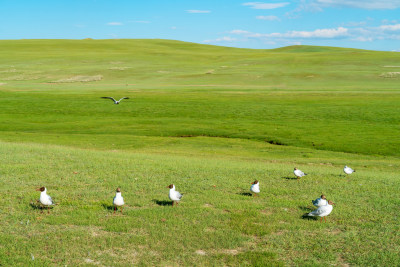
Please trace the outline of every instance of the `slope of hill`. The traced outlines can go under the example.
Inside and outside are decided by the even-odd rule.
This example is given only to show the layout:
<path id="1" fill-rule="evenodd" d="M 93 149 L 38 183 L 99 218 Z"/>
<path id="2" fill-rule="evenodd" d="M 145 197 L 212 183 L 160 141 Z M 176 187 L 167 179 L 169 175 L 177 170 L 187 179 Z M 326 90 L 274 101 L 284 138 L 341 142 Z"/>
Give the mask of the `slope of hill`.
<path id="1" fill-rule="evenodd" d="M 18 40 L 0 41 L 0 69 L 1 107 L 0 121 L 3 125 L 0 140 L 10 140 L 86 144 L 90 134 L 118 136 L 128 134 L 133 140 L 137 136 L 212 136 L 250 139 L 286 145 L 365 154 L 400 155 L 398 134 L 400 118 L 398 111 L 400 85 L 398 75 L 400 54 L 396 53 L 325 47 L 295 46 L 271 50 L 239 49 L 156 39 L 152 40 Z M 116 108 L 100 99 L 102 95 L 129 96 L 133 99 Z M 99 136 L 97 146 L 109 146 Z M 104 124 L 111 126 L 114 122 L 120 123 L 118 127 L 104 128 Z M 71 133 L 77 135 L 72 139 L 67 136 Z"/>
<path id="2" fill-rule="evenodd" d="M 400 113 L 399 54 L 327 47 L 296 46 L 270 50 L 237 49 L 164 40 L 90 40 L 20 40 L 0 41 L 0 219 L 0 265 L 70 266 L 85 265 L 116 266 L 277 266 L 287 265 L 399 266 L 398 190 Z M 303 216 L 313 209 L 310 201 L 323 193 L 337 204 L 325 223 Z M 58 205 L 43 214 L 35 188 L 45 186 Z M 179 207 L 171 207 L 166 186 L 172 183 L 185 195 Z M 121 187 L 125 202 L 124 213 L 113 214 L 112 198 L 117 187 Z M 250 182 L 260 180 L 261 193 L 255 198 L 249 194 Z M 292 174 L 295 166 L 309 174 L 298 182 Z M 130 97 L 117 105 L 101 96 Z M 355 168 L 357 172 L 346 178 L 343 173 L 344 164 Z"/>

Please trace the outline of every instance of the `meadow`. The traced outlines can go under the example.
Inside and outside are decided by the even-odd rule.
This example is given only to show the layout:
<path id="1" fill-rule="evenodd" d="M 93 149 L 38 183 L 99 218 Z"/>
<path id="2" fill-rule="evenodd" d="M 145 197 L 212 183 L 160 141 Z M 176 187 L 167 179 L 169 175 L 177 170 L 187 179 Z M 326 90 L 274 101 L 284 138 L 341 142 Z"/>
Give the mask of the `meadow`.
<path id="1" fill-rule="evenodd" d="M 325 47 L 296 46 L 270 50 L 237 49 L 164 40 L 88 40 L 0 40 L 0 178 L 1 206 L 0 265 L 20 265 L 181 266 L 246 266 L 325 265 L 392 266 L 400 264 L 399 211 L 400 201 L 398 197 L 400 157 L 400 83 L 400 53 Z M 337 204 L 325 223 L 302 216 L 314 209 L 310 201 L 323 193 Z M 35 202 L 39 196 L 35 189 L 44 185 L 58 205 L 43 214 Z M 166 186 L 172 183 L 185 195 L 178 207 L 171 207 Z M 119 186 L 126 203 L 123 214 L 113 214 L 112 199 Z M 260 180 L 261 193 L 258 198 L 249 195 L 250 182 Z M 101 96 L 130 97 L 117 106 Z M 298 182 L 293 174 L 294 166 L 309 174 Z M 347 178 L 343 173 L 344 164 L 358 171 Z"/>

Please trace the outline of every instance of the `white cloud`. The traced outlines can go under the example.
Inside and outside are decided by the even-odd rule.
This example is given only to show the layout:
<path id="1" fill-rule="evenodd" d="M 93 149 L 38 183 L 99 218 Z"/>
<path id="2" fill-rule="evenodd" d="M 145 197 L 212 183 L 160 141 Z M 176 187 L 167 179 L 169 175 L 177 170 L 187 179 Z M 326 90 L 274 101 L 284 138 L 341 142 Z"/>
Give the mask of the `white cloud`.
<path id="1" fill-rule="evenodd" d="M 276 16 L 257 16 L 256 18 L 260 20 L 276 21 L 277 21 L 281 20 Z"/>
<path id="2" fill-rule="evenodd" d="M 230 32 L 230 33 L 235 34 L 251 34 L 251 32 L 242 30 L 233 30 L 231 31 Z"/>
<path id="3" fill-rule="evenodd" d="M 212 11 L 206 10 L 186 10 L 187 13 L 209 13 Z"/>
<path id="4" fill-rule="evenodd" d="M 348 36 L 348 29 L 343 27 L 340 27 L 332 29 L 319 29 L 312 31 L 291 31 L 284 33 L 269 33 L 265 34 L 259 33 L 254 33 L 246 31 L 240 30 L 234 30 L 229 33 L 236 34 L 245 35 L 246 37 L 257 38 L 280 38 L 293 39 L 297 38 L 302 39 L 310 39 L 314 38 L 319 39 L 327 39 L 342 38 Z"/>
<path id="5" fill-rule="evenodd" d="M 361 21 L 357 22 L 351 22 L 343 23 L 343 26 L 352 27 L 359 27 L 366 26 L 367 24 L 367 22 L 365 21 Z"/>
<path id="6" fill-rule="evenodd" d="M 400 31 L 400 24 L 397 24 L 393 25 L 381 25 L 379 28 L 384 31 Z"/>
<path id="7" fill-rule="evenodd" d="M 372 37 L 368 37 L 361 36 L 357 37 L 351 40 L 354 40 L 352 41 L 367 42 L 372 42 L 374 39 Z"/>
<path id="8" fill-rule="evenodd" d="M 284 37 L 293 38 L 335 38 L 342 37 L 348 35 L 348 29 L 343 27 L 339 27 L 335 29 L 318 29 L 314 31 L 311 32 L 307 31 L 291 31 L 284 34 L 283 35 Z"/>
<path id="9" fill-rule="evenodd" d="M 205 40 L 202 42 L 207 43 L 223 42 L 232 42 L 237 40 L 238 39 L 227 36 L 226 36 L 212 40 Z"/>
<path id="10" fill-rule="evenodd" d="M 257 9 L 274 9 L 284 7 L 290 4 L 289 2 L 274 3 L 270 3 L 254 2 L 246 2 L 248 3 L 244 3 L 241 5 L 252 7 L 250 8 Z"/>
<path id="11" fill-rule="evenodd" d="M 377 40 L 400 40 L 400 24 L 395 24 L 391 25 L 383 25 L 376 27 L 365 27 L 353 28 L 349 30 L 349 37 L 350 35 L 352 41 L 369 42 L 371 42 Z"/>
<path id="12" fill-rule="evenodd" d="M 270 3 L 254 2 L 248 2 L 241 5 L 248 6 L 254 9 L 274 9 L 284 7 L 290 4 L 289 2 L 274 3 Z"/>
<path id="13" fill-rule="evenodd" d="M 107 24 L 107 25 L 114 26 L 120 26 L 124 24 L 120 22 L 110 22 L 108 23 Z"/>
<path id="14" fill-rule="evenodd" d="M 300 30 L 295 30 L 283 32 L 267 32 L 263 33 L 257 32 L 253 32 L 241 29 L 235 29 L 228 32 L 233 36 L 239 36 L 237 42 L 249 41 L 251 39 L 267 44 L 274 42 L 278 44 L 286 44 L 300 42 L 308 42 L 318 40 L 329 40 L 340 39 L 355 42 L 364 42 L 385 41 L 390 40 L 395 41 L 400 40 L 400 23 L 391 21 L 393 23 L 383 23 L 380 25 L 370 26 L 371 22 L 367 20 L 366 23 L 360 22 L 354 22 L 344 23 L 343 25 L 347 24 L 347 27 L 343 26 L 332 28 L 325 28 L 306 31 Z"/>
<path id="15" fill-rule="evenodd" d="M 176 30 L 178 28 L 175 26 L 173 26 L 169 29 Z"/>
<path id="16" fill-rule="evenodd" d="M 381 23 L 383 24 L 387 24 L 392 23 L 394 24 L 399 22 L 396 20 L 390 20 L 392 21 L 385 19 L 384 20 L 383 19 Z"/>
<path id="17" fill-rule="evenodd" d="M 371 10 L 378 9 L 395 9 L 400 7 L 400 0 L 312 0 L 307 2 L 305 2 L 311 5 L 314 5 L 322 7 L 346 7 L 350 8 L 371 9 Z"/>

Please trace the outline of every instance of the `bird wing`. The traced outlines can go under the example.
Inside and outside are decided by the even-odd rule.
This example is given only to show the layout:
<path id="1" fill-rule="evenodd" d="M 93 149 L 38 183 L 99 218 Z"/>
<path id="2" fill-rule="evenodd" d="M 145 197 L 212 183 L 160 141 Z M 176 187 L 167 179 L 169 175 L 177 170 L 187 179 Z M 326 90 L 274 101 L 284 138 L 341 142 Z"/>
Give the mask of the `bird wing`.
<path id="1" fill-rule="evenodd" d="M 327 209 L 325 208 L 328 206 L 320 206 L 320 207 L 313 211 L 308 214 L 311 216 L 319 216 L 325 213 L 326 213 Z"/>
<path id="2" fill-rule="evenodd" d="M 301 170 L 298 170 L 294 171 L 295 175 L 300 177 L 305 175 L 304 172 L 301 171 Z"/>
<path id="3" fill-rule="evenodd" d="M 176 191 L 176 197 L 179 199 L 181 199 L 183 196 L 180 192 Z"/>
<path id="4" fill-rule="evenodd" d="M 119 100 L 120 101 L 124 99 L 129 99 L 129 97 L 124 97 Z"/>
<path id="5" fill-rule="evenodd" d="M 115 102 L 114 103 L 117 101 L 112 97 L 100 97 L 106 99 L 110 99 Z"/>
<path id="6" fill-rule="evenodd" d="M 113 205 L 124 205 L 124 201 L 122 196 L 118 197 L 116 195 L 113 199 Z"/>
<path id="7" fill-rule="evenodd" d="M 350 174 L 354 172 L 354 170 L 353 169 L 349 167 L 345 167 L 344 171 L 346 174 Z"/>
<path id="8" fill-rule="evenodd" d="M 51 205 L 54 205 L 55 204 L 51 197 L 51 196 L 48 195 L 48 200 L 50 201 Z"/>
<path id="9" fill-rule="evenodd" d="M 255 193 L 259 193 L 260 191 L 258 184 L 253 184 L 250 189 L 251 191 Z"/>

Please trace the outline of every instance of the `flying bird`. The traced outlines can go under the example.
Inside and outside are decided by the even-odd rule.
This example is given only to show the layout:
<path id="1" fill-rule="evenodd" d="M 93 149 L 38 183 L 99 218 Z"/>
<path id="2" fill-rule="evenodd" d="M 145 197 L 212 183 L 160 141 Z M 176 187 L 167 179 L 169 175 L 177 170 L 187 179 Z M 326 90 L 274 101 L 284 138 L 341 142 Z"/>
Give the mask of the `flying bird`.
<path id="1" fill-rule="evenodd" d="M 307 175 L 307 174 L 296 168 L 294 168 L 294 173 L 297 178 L 298 179 L 299 179 L 304 176 Z"/>
<path id="2" fill-rule="evenodd" d="M 45 187 L 41 187 L 41 188 L 36 189 L 36 191 L 40 191 L 41 192 L 39 201 L 43 206 L 47 206 L 48 210 L 48 214 L 49 212 L 49 206 L 54 205 L 56 205 L 55 204 L 52 199 L 47 193 L 47 189 Z"/>
<path id="3" fill-rule="evenodd" d="M 345 166 L 343 170 L 345 174 L 347 174 L 348 175 L 353 173 L 354 172 L 356 171 L 351 168 L 347 166 Z"/>
<path id="4" fill-rule="evenodd" d="M 258 192 L 259 193 L 260 193 L 259 182 L 260 181 L 256 180 L 252 183 L 250 190 L 250 191 L 255 194 L 252 196 L 256 196 Z"/>
<path id="5" fill-rule="evenodd" d="M 118 100 L 116 100 L 112 97 L 100 97 L 106 99 L 111 99 L 114 103 L 115 104 L 119 104 L 121 100 L 125 99 L 129 99 L 129 97 L 124 97 L 117 101 Z"/>
<path id="6" fill-rule="evenodd" d="M 328 204 L 327 199 L 326 201 L 326 197 L 325 195 L 321 195 L 321 197 L 314 200 L 312 200 L 313 205 L 317 207 L 324 206 Z"/>
<path id="7" fill-rule="evenodd" d="M 318 207 L 317 209 L 309 213 L 308 212 L 308 216 L 317 216 L 321 217 L 321 223 L 322 221 L 323 216 L 326 223 L 326 216 L 327 216 L 332 212 L 334 203 L 332 201 L 328 200 L 328 202 L 326 205 Z"/>
<path id="8" fill-rule="evenodd" d="M 114 215 L 117 209 L 117 206 L 120 206 L 121 208 L 121 215 L 122 213 L 124 202 L 123 197 L 122 197 L 120 188 L 117 188 L 116 190 L 116 194 L 114 198 L 113 199 L 114 211 Z"/>
<path id="9" fill-rule="evenodd" d="M 176 192 L 174 184 L 170 184 L 170 185 L 166 187 L 169 188 L 170 188 L 169 195 L 169 199 L 172 200 L 172 205 L 173 207 L 175 202 L 177 206 L 178 204 L 181 199 L 183 195 L 177 191 Z"/>

